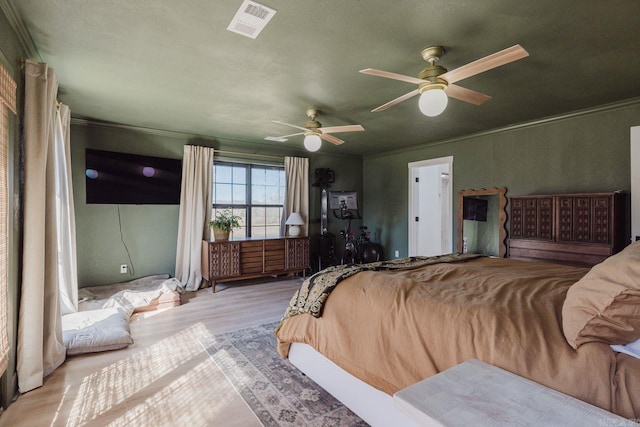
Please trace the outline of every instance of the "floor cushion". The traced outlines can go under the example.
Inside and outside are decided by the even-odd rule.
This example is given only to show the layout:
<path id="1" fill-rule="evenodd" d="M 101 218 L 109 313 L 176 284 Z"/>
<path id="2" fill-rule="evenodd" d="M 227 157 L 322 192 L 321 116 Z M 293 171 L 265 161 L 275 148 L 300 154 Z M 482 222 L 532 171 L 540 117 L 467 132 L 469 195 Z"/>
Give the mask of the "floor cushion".
<path id="1" fill-rule="evenodd" d="M 80 288 L 78 292 L 79 304 L 79 311 L 93 310 L 103 308 L 120 308 L 126 311 L 131 315 L 135 312 L 145 311 L 178 306 L 181 302 L 180 294 L 185 291 L 180 281 L 165 274 L 148 276 L 121 283 Z"/>
<path id="2" fill-rule="evenodd" d="M 63 341 L 67 351 L 67 355 L 73 355 L 119 349 L 126 347 L 133 343 L 129 327 L 129 313 L 117 308 L 107 308 L 73 313 L 62 316 Z"/>

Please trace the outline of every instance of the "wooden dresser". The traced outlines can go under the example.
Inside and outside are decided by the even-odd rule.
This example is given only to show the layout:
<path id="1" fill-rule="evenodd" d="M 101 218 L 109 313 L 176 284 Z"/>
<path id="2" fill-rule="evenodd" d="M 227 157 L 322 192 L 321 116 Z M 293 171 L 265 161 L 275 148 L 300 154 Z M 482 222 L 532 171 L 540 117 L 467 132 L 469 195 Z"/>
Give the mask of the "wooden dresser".
<path id="1" fill-rule="evenodd" d="M 609 256 L 622 250 L 628 241 L 625 235 L 625 194 L 620 192 L 588 193 L 523 196 L 510 198 L 510 224 L 509 257 L 518 259 L 547 261 L 584 266 L 592 266 L 602 261 Z"/>
<path id="2" fill-rule="evenodd" d="M 202 241 L 202 258 L 201 263 L 203 279 L 211 283 L 213 292 L 217 281 L 229 281 L 299 272 L 304 274 L 309 265 L 309 238 L 305 237 L 235 240 L 223 242 L 207 241 Z"/>

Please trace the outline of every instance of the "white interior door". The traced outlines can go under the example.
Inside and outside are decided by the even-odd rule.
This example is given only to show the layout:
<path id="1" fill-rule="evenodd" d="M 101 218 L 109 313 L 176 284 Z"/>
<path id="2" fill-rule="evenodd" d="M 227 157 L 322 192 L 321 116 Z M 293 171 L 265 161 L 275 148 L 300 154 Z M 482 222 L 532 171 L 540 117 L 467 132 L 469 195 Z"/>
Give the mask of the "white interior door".
<path id="1" fill-rule="evenodd" d="M 409 234 L 408 238 L 409 248 L 409 256 L 429 256 L 452 252 L 452 175 L 453 157 L 448 157 L 409 163 Z"/>

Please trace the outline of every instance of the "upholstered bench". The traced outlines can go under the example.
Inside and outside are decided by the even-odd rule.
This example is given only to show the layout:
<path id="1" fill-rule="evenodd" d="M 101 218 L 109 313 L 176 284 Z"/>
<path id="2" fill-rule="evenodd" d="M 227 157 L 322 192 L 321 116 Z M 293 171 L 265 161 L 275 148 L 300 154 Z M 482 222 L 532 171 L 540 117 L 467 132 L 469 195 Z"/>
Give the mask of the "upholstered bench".
<path id="1" fill-rule="evenodd" d="M 638 426 L 631 421 L 539 384 L 478 360 L 472 359 L 396 392 L 393 398 L 396 406 L 423 426 L 519 426 L 560 426 L 564 427 L 603 426 Z"/>

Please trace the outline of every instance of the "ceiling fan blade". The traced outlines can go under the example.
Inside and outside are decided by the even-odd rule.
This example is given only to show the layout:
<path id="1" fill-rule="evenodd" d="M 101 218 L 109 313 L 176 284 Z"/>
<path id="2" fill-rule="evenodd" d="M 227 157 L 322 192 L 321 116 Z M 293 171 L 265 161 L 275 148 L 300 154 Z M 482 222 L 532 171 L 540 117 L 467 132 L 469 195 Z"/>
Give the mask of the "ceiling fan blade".
<path id="1" fill-rule="evenodd" d="M 399 103 L 419 94 L 419 89 L 416 89 L 412 91 L 395 99 L 384 104 L 370 111 L 375 112 L 383 111 Z"/>
<path id="2" fill-rule="evenodd" d="M 475 75 L 492 69 L 526 57 L 529 55 L 527 51 L 519 45 L 516 45 L 472 62 L 438 76 L 449 83 L 453 83 Z"/>
<path id="3" fill-rule="evenodd" d="M 340 145 L 346 142 L 334 136 L 328 134 L 324 134 L 324 133 L 319 135 L 322 139 L 331 143 L 335 145 Z"/>
<path id="4" fill-rule="evenodd" d="M 453 84 L 449 84 L 445 90 L 446 94 L 450 97 L 458 99 L 462 101 L 470 103 L 476 105 L 480 105 L 487 101 L 491 99 L 491 97 L 482 93 L 461 87 Z"/>
<path id="5" fill-rule="evenodd" d="M 280 136 L 277 138 L 286 138 L 295 136 L 302 135 L 305 133 L 303 132 L 299 132 L 297 133 L 286 135 Z"/>
<path id="6" fill-rule="evenodd" d="M 406 82 L 408 83 L 421 84 L 425 82 L 425 80 L 414 77 L 399 74 L 380 70 L 369 68 L 358 71 L 361 73 L 376 76 L 397 80 Z"/>
<path id="7" fill-rule="evenodd" d="M 300 133 L 288 134 L 290 135 L 276 136 L 268 136 L 264 138 L 266 140 L 278 142 L 286 142 L 290 136 L 291 137 L 305 134 L 302 132 L 298 132 Z"/>
<path id="8" fill-rule="evenodd" d="M 318 129 L 324 133 L 333 133 L 350 132 L 363 131 L 365 130 L 363 126 L 359 125 L 343 125 L 345 126 L 323 127 Z"/>
<path id="9" fill-rule="evenodd" d="M 278 142 L 284 142 L 288 141 L 288 139 L 283 137 L 278 137 L 268 136 L 264 138 L 264 140 Z"/>
<path id="10" fill-rule="evenodd" d="M 291 127 L 304 131 L 307 131 L 308 129 L 303 127 L 287 123 L 275 120 L 272 121 L 275 123 L 276 123 Z"/>

